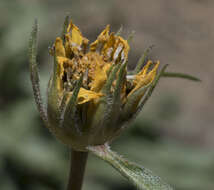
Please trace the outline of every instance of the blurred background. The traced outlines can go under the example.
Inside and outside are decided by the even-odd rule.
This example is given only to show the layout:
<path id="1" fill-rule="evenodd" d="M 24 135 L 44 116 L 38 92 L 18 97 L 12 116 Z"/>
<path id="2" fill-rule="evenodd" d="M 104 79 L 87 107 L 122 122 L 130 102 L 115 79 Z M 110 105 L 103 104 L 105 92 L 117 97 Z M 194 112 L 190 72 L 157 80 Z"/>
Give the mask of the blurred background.
<path id="1" fill-rule="evenodd" d="M 131 50 L 129 56 L 129 65 L 131 70 L 145 49 L 154 43 L 155 47 L 150 55 L 151 59 L 158 60 L 163 64 L 170 64 L 167 70 L 188 73 L 200 78 L 203 82 L 197 83 L 181 79 L 162 78 L 151 98 L 138 118 L 123 135 L 112 144 L 112 148 L 129 159 L 138 163 L 151 170 L 163 178 L 179 190 L 214 190 L 214 105 L 213 101 L 214 85 L 214 25 L 213 20 L 214 0 L 179 0 L 175 1 L 167 0 L 154 1 L 138 0 L 110 0 L 106 1 L 96 0 L 60 0 L 0 0 L 0 140 L 0 190 L 55 190 L 64 189 L 67 178 L 69 165 L 69 152 L 67 148 L 52 137 L 42 123 L 35 106 L 33 99 L 29 76 L 27 55 L 28 51 L 28 41 L 34 19 L 37 18 L 39 23 L 39 39 L 38 58 L 40 65 L 41 82 L 43 97 L 45 97 L 47 84 L 52 66 L 52 60 L 48 54 L 48 47 L 53 43 L 56 36 L 60 35 L 65 15 L 69 13 L 75 23 L 86 37 L 93 41 L 106 25 L 110 23 L 112 31 L 117 31 L 122 24 L 124 29 L 122 34 L 125 38 L 134 30 L 135 34 L 131 44 Z M 131 185 L 113 169 L 107 164 L 90 154 L 87 168 L 83 190 L 134 190 L 135 188 Z"/>

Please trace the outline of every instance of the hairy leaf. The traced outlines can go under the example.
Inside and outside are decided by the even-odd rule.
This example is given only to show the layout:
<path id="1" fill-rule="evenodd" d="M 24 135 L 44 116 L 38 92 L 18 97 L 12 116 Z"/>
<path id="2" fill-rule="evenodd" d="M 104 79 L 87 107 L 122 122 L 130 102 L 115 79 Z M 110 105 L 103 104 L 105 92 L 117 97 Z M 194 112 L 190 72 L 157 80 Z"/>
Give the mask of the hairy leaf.
<path id="1" fill-rule="evenodd" d="M 155 175 L 152 171 L 127 160 L 126 160 L 115 152 L 111 151 L 109 146 L 107 145 L 102 145 L 100 146 L 93 146 L 88 147 L 89 150 L 97 156 L 102 159 L 109 163 L 111 165 L 132 183 L 139 189 L 142 190 L 173 190 L 173 188 L 162 180 L 161 178 Z"/>
<path id="2" fill-rule="evenodd" d="M 35 22 L 33 26 L 29 43 L 29 57 L 30 75 L 33 89 L 34 97 L 38 109 L 41 117 L 46 125 L 49 126 L 47 116 L 46 110 L 41 96 L 39 80 L 38 64 L 36 59 L 37 57 L 37 42 L 38 24 L 36 19 Z"/>
<path id="3" fill-rule="evenodd" d="M 198 82 L 202 81 L 200 79 L 194 76 L 187 74 L 182 73 L 168 72 L 163 72 L 162 75 L 162 77 L 168 77 L 181 78 L 190 80 Z"/>

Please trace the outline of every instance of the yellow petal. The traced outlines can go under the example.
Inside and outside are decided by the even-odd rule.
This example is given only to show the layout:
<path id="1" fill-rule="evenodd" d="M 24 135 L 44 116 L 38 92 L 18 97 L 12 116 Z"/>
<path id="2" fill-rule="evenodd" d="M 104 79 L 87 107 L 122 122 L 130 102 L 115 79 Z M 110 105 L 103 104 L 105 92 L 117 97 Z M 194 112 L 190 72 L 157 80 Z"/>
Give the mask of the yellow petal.
<path id="1" fill-rule="evenodd" d="M 147 74 L 145 78 L 147 77 L 150 78 L 151 82 L 153 81 L 156 75 L 157 72 L 157 70 L 160 64 L 160 61 L 157 61 L 156 65 L 154 66 L 154 68 Z M 150 64 L 150 63 L 147 63 Z M 144 74 L 144 73 L 143 74 Z M 145 76 L 145 75 L 144 75 Z"/>
<path id="2" fill-rule="evenodd" d="M 98 37 L 98 39 L 100 42 L 104 42 L 108 40 L 109 37 L 110 25 L 107 25 L 106 27 L 101 33 Z"/>
<path id="3" fill-rule="evenodd" d="M 127 40 L 126 40 L 119 36 L 117 36 L 117 39 L 115 44 L 114 51 L 113 59 L 116 61 L 116 59 L 120 59 L 118 60 L 124 62 L 126 61 L 128 57 L 128 53 L 130 48 L 128 44 Z"/>
<path id="4" fill-rule="evenodd" d="M 104 61 L 102 56 L 101 56 L 96 52 L 89 52 L 86 56 L 82 58 L 81 66 L 82 65 L 86 65 L 88 68 L 88 76 L 90 80 L 89 86 L 91 91 L 98 92 L 101 90 L 107 79 L 107 72 L 110 67 L 111 63 L 107 62 Z"/>
<path id="5" fill-rule="evenodd" d="M 59 93 L 62 93 L 63 89 L 63 82 L 62 80 L 64 72 L 64 67 L 63 65 L 66 60 L 67 62 L 67 58 L 63 57 L 57 57 L 57 64 L 56 73 L 54 73 L 55 77 L 54 75 L 55 78 L 53 78 L 57 81 L 55 81 L 56 87 Z"/>
<path id="6" fill-rule="evenodd" d="M 107 25 L 105 29 L 101 32 L 97 39 L 92 43 L 90 45 L 90 50 L 92 51 L 96 51 L 98 47 L 101 43 L 102 46 L 109 38 L 110 25 Z"/>
<path id="7" fill-rule="evenodd" d="M 55 43 L 55 52 L 56 56 L 66 57 L 65 56 L 65 48 L 64 48 L 62 39 L 59 37 L 57 37 Z"/>
<path id="8" fill-rule="evenodd" d="M 152 64 L 152 62 L 150 59 L 145 66 L 143 68 L 138 74 L 139 75 L 144 76 L 142 77 L 146 76 L 147 72 L 149 68 Z"/>
<path id="9" fill-rule="evenodd" d="M 146 66 L 142 69 L 142 71 L 137 74 L 133 82 L 134 86 L 135 85 L 134 89 L 130 92 L 128 96 L 129 96 L 134 93 L 134 92 L 140 88 L 149 84 L 153 81 L 156 75 L 157 70 L 159 66 L 160 62 L 158 60 L 157 62 L 153 69 L 147 74 L 144 72 L 147 72 L 149 65 L 153 64 L 149 61 Z"/>
<path id="10" fill-rule="evenodd" d="M 108 59 L 112 58 L 113 53 L 114 49 L 115 39 L 116 41 L 114 33 L 111 33 L 109 38 L 108 40 L 103 47 L 102 52 L 102 53 L 106 59 Z"/>
<path id="11" fill-rule="evenodd" d="M 72 45 L 76 46 L 80 46 L 82 45 L 83 37 L 78 27 L 71 22 L 73 21 L 70 21 L 70 23 L 67 29 L 67 33 L 70 33 L 71 37 L 71 39 Z"/>
<path id="12" fill-rule="evenodd" d="M 66 55 L 67 57 L 71 57 L 72 53 L 72 44 L 71 46 L 72 42 L 71 37 L 69 34 L 66 34 L 65 37 L 65 49 Z"/>
<path id="13" fill-rule="evenodd" d="M 59 67 L 58 69 L 60 70 L 58 71 L 60 79 L 62 79 L 64 72 L 64 63 L 68 62 L 69 60 L 69 59 L 65 57 L 61 57 L 59 56 L 58 55 L 57 60 Z"/>
<path id="14" fill-rule="evenodd" d="M 80 88 L 79 94 L 78 95 L 78 99 L 77 103 L 79 104 L 83 104 L 90 101 L 100 98 L 102 95 L 103 97 L 103 94 L 94 92 L 90 90 L 87 90 L 83 88 Z"/>
<path id="15" fill-rule="evenodd" d="M 111 33 L 110 37 L 104 45 L 102 49 L 102 53 L 104 56 L 104 58 L 108 60 L 108 59 L 112 60 L 116 63 L 120 62 L 123 63 L 127 60 L 129 48 L 128 42 L 121 37 L 119 36 L 115 36 L 114 33 Z"/>
<path id="16" fill-rule="evenodd" d="M 95 92 L 99 92 L 101 90 L 105 83 L 107 79 L 107 72 L 110 67 L 110 64 L 106 64 L 103 68 L 98 65 L 97 65 L 96 69 L 94 73 L 94 79 L 91 84 L 90 86 L 92 87 L 90 89 Z"/>

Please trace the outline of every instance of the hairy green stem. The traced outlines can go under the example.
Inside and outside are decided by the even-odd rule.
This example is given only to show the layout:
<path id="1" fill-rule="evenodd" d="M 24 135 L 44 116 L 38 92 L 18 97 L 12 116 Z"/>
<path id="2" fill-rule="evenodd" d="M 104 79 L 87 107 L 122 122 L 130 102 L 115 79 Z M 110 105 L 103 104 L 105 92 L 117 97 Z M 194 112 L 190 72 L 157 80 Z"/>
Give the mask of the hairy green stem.
<path id="1" fill-rule="evenodd" d="M 88 156 L 88 152 L 82 152 L 71 150 L 70 170 L 69 175 L 67 189 L 68 190 L 81 190 L 82 187 L 85 170 L 85 168 L 87 161 Z"/>

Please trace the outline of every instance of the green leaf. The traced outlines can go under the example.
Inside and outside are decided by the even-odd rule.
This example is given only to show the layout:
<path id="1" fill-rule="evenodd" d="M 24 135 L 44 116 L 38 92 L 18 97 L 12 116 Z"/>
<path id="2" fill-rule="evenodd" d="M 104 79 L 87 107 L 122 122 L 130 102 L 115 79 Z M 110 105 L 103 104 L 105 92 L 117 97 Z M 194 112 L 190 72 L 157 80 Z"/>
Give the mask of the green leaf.
<path id="1" fill-rule="evenodd" d="M 142 87 L 137 90 L 127 98 L 126 104 L 124 106 L 122 116 L 123 114 L 123 119 L 127 119 L 126 120 L 130 118 L 130 116 L 132 116 L 135 111 L 136 103 L 137 102 L 139 101 L 139 98 L 143 97 L 143 96 L 146 92 L 148 88 L 153 84 L 151 83 L 147 84 L 147 85 Z"/>
<path id="2" fill-rule="evenodd" d="M 123 118 L 128 118 L 123 125 L 123 126 L 119 131 L 118 129 L 118 133 L 119 135 L 121 131 L 124 130 L 125 127 L 128 127 L 128 124 L 136 118 L 139 113 L 140 113 L 144 106 L 151 96 L 161 77 L 163 73 L 166 69 L 168 66 L 168 64 L 167 64 L 163 66 L 163 67 L 152 83 L 146 86 L 141 88 L 136 92 L 137 94 L 142 92 L 148 88 L 149 87 L 149 89 L 147 91 L 146 96 L 145 94 L 142 101 L 139 106 L 138 104 L 137 110 L 130 118 L 129 110 L 134 102 L 132 101 L 134 98 L 134 97 L 129 100 L 128 99 L 129 103 L 127 102 L 125 106 L 124 111 Z M 134 93 L 133 95 L 135 96 Z"/>
<path id="3" fill-rule="evenodd" d="M 94 117 L 93 115 L 93 125 L 92 123 L 93 128 L 97 130 L 96 127 L 101 126 L 103 126 L 103 128 L 100 130 L 104 131 L 105 129 L 106 128 L 109 132 L 109 128 L 104 127 L 110 125 L 113 126 L 109 123 L 115 122 L 111 119 L 113 119 L 112 114 L 114 114 L 113 111 L 113 94 L 111 91 L 112 84 L 116 78 L 117 73 L 120 68 L 121 64 L 116 64 L 118 65 L 113 64 L 115 65 L 111 66 L 108 72 L 108 78 L 103 88 L 102 89 L 102 93 L 106 95 L 100 98 L 98 109 L 97 107 Z"/>
<path id="4" fill-rule="evenodd" d="M 82 74 L 79 80 L 78 80 L 76 85 L 73 91 L 72 95 L 69 100 L 66 106 L 64 116 L 62 115 L 61 118 L 65 117 L 64 118 L 63 125 L 63 127 L 67 128 L 66 127 L 70 126 L 70 127 L 74 125 L 75 124 L 74 119 L 75 120 L 76 113 L 75 115 L 76 109 L 77 100 L 79 92 L 79 91 L 82 85 L 83 80 L 83 76 Z M 79 132 L 79 128 L 75 125 L 76 128 Z"/>
<path id="5" fill-rule="evenodd" d="M 49 125 L 48 122 L 46 110 L 41 96 L 40 87 L 39 75 L 38 68 L 38 64 L 36 59 L 37 57 L 37 45 L 38 25 L 37 20 L 35 20 L 31 34 L 29 42 L 29 58 L 30 74 L 32 85 L 34 96 L 35 101 L 39 112 L 41 117 L 46 125 L 47 126 Z"/>
<path id="6" fill-rule="evenodd" d="M 154 45 L 152 45 L 148 47 L 144 52 L 138 61 L 138 62 L 135 69 L 132 73 L 133 74 L 137 74 L 142 69 L 143 65 L 146 60 L 148 56 L 148 55 L 152 49 L 153 49 Z"/>
<path id="7" fill-rule="evenodd" d="M 111 89 L 112 84 L 116 77 L 116 75 L 118 71 L 120 68 L 120 64 L 116 64 L 118 65 L 114 65 L 110 73 L 109 74 L 108 78 L 105 85 L 104 86 L 102 90 L 102 92 L 108 96 L 111 95 L 110 89 Z"/>
<path id="8" fill-rule="evenodd" d="M 182 73 L 168 72 L 164 72 L 163 74 L 162 72 L 162 77 L 168 77 L 181 78 L 190 80 L 198 82 L 202 81 L 200 79 L 191 75 Z"/>
<path id="9" fill-rule="evenodd" d="M 165 64 L 159 73 L 156 77 L 154 81 L 152 82 L 151 86 L 146 95 L 141 103 L 138 107 L 137 111 L 135 115 L 136 115 L 141 111 L 145 104 L 151 96 L 160 79 L 168 66 L 168 64 L 166 64 L 166 66 Z"/>
<path id="10" fill-rule="evenodd" d="M 60 124 L 59 126 L 69 130 L 70 131 L 74 134 L 80 135 L 82 131 L 82 130 L 78 124 L 78 122 L 77 121 L 81 120 L 80 119 L 78 114 L 76 113 L 77 109 L 77 104 L 78 96 L 80 89 L 82 85 L 83 79 L 83 75 L 85 74 L 82 74 L 76 84 L 71 96 L 67 93 L 65 99 L 69 99 L 68 100 L 68 102 L 65 107 L 63 112 L 61 113 L 60 120 Z M 67 100 L 63 100 L 65 101 Z"/>
<path id="11" fill-rule="evenodd" d="M 53 72 L 51 78 L 49 82 L 48 89 L 48 109 L 47 107 L 49 120 L 50 121 L 52 125 L 59 124 L 60 120 L 60 109 L 61 97 L 61 93 L 57 86 L 60 84 L 60 86 L 62 86 L 62 82 L 60 76 L 60 66 L 57 62 L 57 58 L 55 52 L 54 53 L 54 59 Z"/>
<path id="12" fill-rule="evenodd" d="M 134 36 L 135 32 L 136 31 L 132 31 L 129 35 L 127 39 L 128 44 L 130 44 Z"/>
<path id="13" fill-rule="evenodd" d="M 63 26 L 62 34 L 61 35 L 62 40 L 63 38 L 63 43 L 65 43 L 65 35 L 67 31 L 67 28 L 69 24 L 69 19 L 70 19 L 68 14 L 65 18 Z"/>
<path id="14" fill-rule="evenodd" d="M 125 74 L 127 65 L 128 62 L 125 62 L 127 63 L 121 65 L 118 76 L 116 83 L 114 94 L 113 97 L 114 95 L 114 104 L 117 104 L 118 100 L 120 103 L 120 96 L 122 85 L 123 81 L 124 83 L 124 77 L 126 76 L 124 76 L 126 73 Z"/>
<path id="15" fill-rule="evenodd" d="M 116 124 L 117 122 L 120 111 L 121 105 L 121 96 L 120 98 L 122 88 L 122 84 L 123 84 L 125 80 L 123 79 L 125 78 L 127 62 L 125 64 L 121 64 L 119 70 L 117 71 L 118 75 L 117 77 L 115 76 L 117 79 L 116 78 L 116 83 L 114 91 L 111 96 L 110 91 L 108 96 L 106 96 L 105 107 L 104 113 L 102 114 L 104 117 L 103 122 L 104 120 L 104 125 L 108 127 L 106 127 L 107 132 L 106 133 L 110 132 L 112 130 L 114 131 L 116 128 L 116 126 L 121 126 Z"/>
<path id="16" fill-rule="evenodd" d="M 100 158 L 102 159 L 111 165 L 132 183 L 139 189 L 142 190 L 173 190 L 173 188 L 162 180 L 162 179 L 154 174 L 150 170 L 136 164 L 127 160 L 126 160 L 115 152 L 111 151 L 109 146 L 107 145 L 103 145 L 99 146 L 92 146 L 88 147 L 89 151 L 90 151 Z"/>

